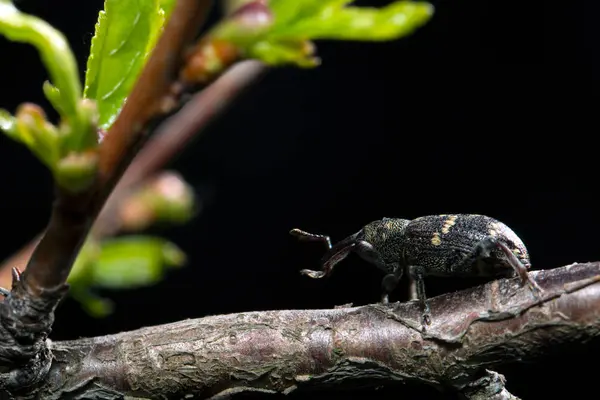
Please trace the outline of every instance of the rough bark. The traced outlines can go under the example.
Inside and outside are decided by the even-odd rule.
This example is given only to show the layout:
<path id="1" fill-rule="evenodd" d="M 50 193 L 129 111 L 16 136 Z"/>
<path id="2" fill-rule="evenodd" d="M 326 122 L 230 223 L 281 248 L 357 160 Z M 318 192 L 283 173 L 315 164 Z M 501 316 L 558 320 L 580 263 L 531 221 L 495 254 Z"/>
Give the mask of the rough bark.
<path id="1" fill-rule="evenodd" d="M 539 301 L 527 287 L 522 287 L 517 279 L 505 279 L 431 299 L 432 323 L 425 333 L 421 331 L 419 305 L 414 302 L 370 305 L 335 309 L 252 312 L 206 317 L 102 337 L 47 343 L 54 359 L 42 397 L 48 399 L 122 399 L 128 396 L 157 399 L 186 398 L 225 398 L 249 391 L 285 394 L 300 390 L 377 386 L 411 381 L 460 392 L 467 398 L 516 399 L 504 389 L 504 377 L 489 370 L 505 363 L 531 360 L 551 348 L 571 343 L 581 343 L 600 334 L 600 262 L 572 265 L 550 270 L 531 272 L 532 276 L 545 292 Z"/>

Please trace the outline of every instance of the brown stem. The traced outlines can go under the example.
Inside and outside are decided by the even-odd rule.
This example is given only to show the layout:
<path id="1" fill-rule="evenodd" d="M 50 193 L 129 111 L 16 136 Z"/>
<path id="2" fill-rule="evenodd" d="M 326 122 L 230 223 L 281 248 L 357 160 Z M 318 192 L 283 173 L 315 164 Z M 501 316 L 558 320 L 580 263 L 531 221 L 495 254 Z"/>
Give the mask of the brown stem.
<path id="1" fill-rule="evenodd" d="M 432 324 L 424 334 L 420 329 L 421 310 L 417 302 L 381 304 L 350 308 L 254 312 L 206 317 L 102 337 L 51 343 L 54 358 L 47 384 L 37 389 L 44 399 L 98 398 L 121 395 L 155 398 L 182 398 L 187 395 L 202 399 L 252 391 L 264 393 L 288 393 L 303 389 L 350 388 L 355 384 L 376 386 L 410 381 L 463 392 L 468 399 L 497 393 L 499 399 L 513 398 L 503 387 L 503 378 L 487 371 L 508 362 L 524 362 L 559 346 L 571 343 L 583 343 L 600 335 L 600 261 L 530 273 L 545 292 L 539 301 L 516 279 L 503 279 L 480 286 L 430 299 Z"/>

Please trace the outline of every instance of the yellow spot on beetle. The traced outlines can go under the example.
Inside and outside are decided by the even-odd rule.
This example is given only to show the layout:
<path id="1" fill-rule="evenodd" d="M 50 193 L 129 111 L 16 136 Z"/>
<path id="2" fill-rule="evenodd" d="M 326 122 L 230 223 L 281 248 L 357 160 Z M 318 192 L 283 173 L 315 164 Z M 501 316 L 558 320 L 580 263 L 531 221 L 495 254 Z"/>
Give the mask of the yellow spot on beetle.
<path id="1" fill-rule="evenodd" d="M 457 218 L 457 216 L 455 215 L 451 215 L 445 220 L 442 228 L 442 232 L 443 234 L 447 234 L 450 230 L 450 228 L 454 225 Z"/>
<path id="2" fill-rule="evenodd" d="M 437 246 L 441 244 L 441 240 L 440 236 L 438 232 L 435 232 L 431 240 L 431 243 L 435 246 Z"/>
<path id="3" fill-rule="evenodd" d="M 490 235 L 495 237 L 496 235 L 497 237 L 498 233 L 496 230 L 492 229 L 490 229 L 489 232 Z"/>

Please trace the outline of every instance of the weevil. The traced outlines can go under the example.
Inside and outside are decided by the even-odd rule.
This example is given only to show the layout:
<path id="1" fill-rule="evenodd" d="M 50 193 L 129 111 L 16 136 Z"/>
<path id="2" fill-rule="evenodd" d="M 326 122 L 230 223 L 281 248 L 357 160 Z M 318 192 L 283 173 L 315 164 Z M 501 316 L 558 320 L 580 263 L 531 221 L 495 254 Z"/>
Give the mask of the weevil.
<path id="1" fill-rule="evenodd" d="M 321 271 L 303 269 L 301 273 L 312 278 L 322 278 L 330 275 L 335 265 L 353 252 L 369 263 L 373 264 L 385 273 L 381 284 L 382 288 L 381 303 L 388 303 L 390 293 L 394 291 L 403 274 L 408 275 L 410 283 L 410 299 L 420 301 L 423 311 L 422 322 L 429 325 L 431 321 L 430 308 L 426 297 L 424 280 L 425 276 L 450 277 L 472 277 L 495 278 L 520 276 L 522 284 L 527 284 L 537 297 L 543 290 L 529 277 L 528 272 L 531 266 L 528 250 L 520 238 L 506 224 L 487 216 L 474 214 L 427 215 L 413 220 L 395 218 L 385 218 L 368 223 L 361 230 L 333 245 L 329 236 L 308 233 L 298 229 L 292 229 L 289 233 L 303 240 L 321 241 L 329 248 L 321 260 Z"/>

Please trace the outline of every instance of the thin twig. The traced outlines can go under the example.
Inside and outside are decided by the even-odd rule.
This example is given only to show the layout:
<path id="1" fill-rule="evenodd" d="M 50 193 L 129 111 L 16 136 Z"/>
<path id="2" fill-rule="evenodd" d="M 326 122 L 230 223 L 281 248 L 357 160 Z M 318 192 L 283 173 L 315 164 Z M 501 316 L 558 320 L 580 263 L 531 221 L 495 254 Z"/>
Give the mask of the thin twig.
<path id="1" fill-rule="evenodd" d="M 282 310 L 211 316 L 102 337 L 51 344 L 56 361 L 51 368 L 49 384 L 40 393 L 46 399 L 69 398 L 104 398 L 132 395 L 151 398 L 182 398 L 187 395 L 196 399 L 221 398 L 251 392 L 287 394 L 294 391 L 388 385 L 396 383 L 414 382 L 459 392 L 472 399 L 515 399 L 504 387 L 504 377 L 489 370 L 510 362 L 530 362 L 540 355 L 566 344 L 587 343 L 589 339 L 600 336 L 600 262 L 561 267 L 553 270 L 537 271 L 530 274 L 545 291 L 540 301 L 516 279 L 504 279 L 458 292 L 431 298 L 432 324 L 424 334 L 419 325 L 421 310 L 418 302 L 382 304 L 323 310 Z"/>

